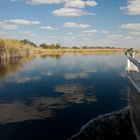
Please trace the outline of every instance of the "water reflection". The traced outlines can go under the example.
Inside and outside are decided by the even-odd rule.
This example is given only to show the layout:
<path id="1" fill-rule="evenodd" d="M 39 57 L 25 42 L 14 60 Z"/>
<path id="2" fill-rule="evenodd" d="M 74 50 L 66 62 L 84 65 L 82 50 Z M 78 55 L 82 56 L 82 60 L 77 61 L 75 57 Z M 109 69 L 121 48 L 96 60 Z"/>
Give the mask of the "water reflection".
<path id="1" fill-rule="evenodd" d="M 19 84 L 23 84 L 28 82 L 39 81 L 40 79 L 40 77 L 38 76 L 13 76 L 13 79 L 12 77 L 11 82 L 13 82 Z M 10 80 L 9 79 L 9 81 L 10 81 Z"/>
<path id="2" fill-rule="evenodd" d="M 60 54 L 49 54 L 51 55 L 47 54 L 48 55 L 45 54 L 41 55 L 41 58 L 47 59 L 45 58 L 51 57 L 56 59 L 60 59 L 62 55 Z"/>
<path id="3" fill-rule="evenodd" d="M 0 106 L 1 113 L 0 116 L 0 123 L 2 124 L 13 123 L 27 120 L 42 119 L 48 117 L 53 116 L 53 112 L 52 111 L 48 109 L 49 110 L 43 109 L 45 110 L 40 110 L 38 107 L 40 106 L 27 105 L 21 102 L 17 101 L 13 101 L 12 103 L 1 103 Z"/>
<path id="4" fill-rule="evenodd" d="M 37 129 L 39 134 L 44 133 L 45 137 L 50 139 L 57 138 L 58 134 L 61 140 L 65 139 L 69 137 L 74 133 L 79 130 L 82 125 L 98 115 L 120 109 L 127 104 L 127 100 L 124 99 L 126 95 L 125 93 L 127 89 L 127 81 L 124 75 L 124 65 L 125 59 L 121 54 L 99 55 L 83 55 L 75 55 L 49 56 L 38 56 L 33 59 L 26 58 L 25 60 L 21 59 L 19 61 L 5 62 L 1 62 L 0 66 L 0 128 L 6 125 L 5 134 L 8 128 L 9 124 L 12 131 L 18 123 L 19 126 L 25 122 L 30 121 L 32 128 L 28 134 L 35 139 L 33 129 Z M 24 128 L 22 128 L 22 131 L 19 130 L 19 134 L 22 139 Z M 46 131 L 46 132 L 39 130 L 45 123 L 46 125 L 42 129 Z M 10 137 L 17 134 L 9 135 L 9 140 L 14 140 Z M 3 134 L 0 134 L 0 139 L 2 139 Z M 36 126 L 36 120 L 38 123 Z"/>
<path id="5" fill-rule="evenodd" d="M 77 73 L 66 73 L 65 72 L 64 77 L 66 80 L 79 79 L 84 79 L 88 78 L 88 73 L 84 72 L 81 72 Z"/>
<path id="6" fill-rule="evenodd" d="M 64 84 L 57 86 L 55 89 L 56 92 L 64 93 L 63 94 L 64 101 L 65 99 L 66 101 L 71 103 L 75 103 L 79 104 L 77 103 L 89 102 L 87 103 L 92 102 L 96 102 L 97 100 L 95 94 L 94 89 L 91 89 L 93 93 L 90 93 L 90 95 L 86 95 L 87 92 L 85 91 L 89 89 L 84 89 L 81 85 L 77 84 Z"/>
<path id="7" fill-rule="evenodd" d="M 2 124 L 13 123 L 28 120 L 43 119 L 51 117 L 55 117 L 55 110 L 53 109 L 63 109 L 72 104 L 69 103 L 73 103 L 77 104 L 85 102 L 89 103 L 92 102 L 96 102 L 97 100 L 95 94 L 96 93 L 90 93 L 86 95 L 86 89 L 83 88 L 79 85 L 73 85 L 63 84 L 65 85 L 60 85 L 55 88 L 55 92 L 59 92 L 64 94 L 63 95 L 55 98 L 56 97 L 37 97 L 31 98 L 29 102 L 28 103 L 21 101 L 13 101 L 9 103 L 8 103 L 1 101 L 0 106 L 1 113 L 0 114 L 0 123 Z M 90 91 L 94 90 L 90 88 Z"/>
<path id="8" fill-rule="evenodd" d="M 8 60 L 0 61 L 0 79 L 4 78 L 9 75 L 13 74 L 22 69 L 23 65 L 24 64 L 28 62 L 34 58 L 32 57 L 28 57 L 24 58 L 15 58 Z"/>

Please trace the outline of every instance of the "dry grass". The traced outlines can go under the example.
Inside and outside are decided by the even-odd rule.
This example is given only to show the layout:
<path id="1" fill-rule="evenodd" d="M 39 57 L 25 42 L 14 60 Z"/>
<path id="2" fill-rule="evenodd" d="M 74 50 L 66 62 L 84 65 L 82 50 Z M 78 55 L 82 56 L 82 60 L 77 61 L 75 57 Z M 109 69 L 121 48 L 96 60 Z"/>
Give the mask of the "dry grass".
<path id="1" fill-rule="evenodd" d="M 0 60 L 3 59 L 8 59 L 12 57 L 20 57 L 32 55 L 39 54 L 49 54 L 47 55 L 55 54 L 53 55 L 57 54 L 74 53 L 90 54 L 101 53 L 118 53 L 126 51 L 124 50 L 126 49 L 116 48 L 77 48 L 79 49 L 73 48 L 67 48 L 51 49 L 45 49 L 38 47 L 36 48 L 29 44 L 26 44 L 18 40 L 14 39 L 10 39 L 0 38 Z"/>
<path id="2" fill-rule="evenodd" d="M 113 49 L 99 48 L 85 49 L 81 48 L 77 49 L 70 48 L 66 49 L 62 48 L 63 49 L 59 48 L 61 49 L 44 49 L 43 52 L 47 54 L 57 54 L 72 53 L 79 53 L 88 54 L 103 53 L 114 53 L 123 52 L 123 49 L 117 49 L 113 48 Z"/>
<path id="3" fill-rule="evenodd" d="M 21 57 L 29 55 L 33 53 L 39 52 L 40 50 L 40 49 L 35 48 L 32 46 L 28 44 L 25 44 L 19 41 L 20 40 L 8 39 L 0 38 L 0 59 L 3 59 L 8 58 L 8 59 L 12 57 Z"/>

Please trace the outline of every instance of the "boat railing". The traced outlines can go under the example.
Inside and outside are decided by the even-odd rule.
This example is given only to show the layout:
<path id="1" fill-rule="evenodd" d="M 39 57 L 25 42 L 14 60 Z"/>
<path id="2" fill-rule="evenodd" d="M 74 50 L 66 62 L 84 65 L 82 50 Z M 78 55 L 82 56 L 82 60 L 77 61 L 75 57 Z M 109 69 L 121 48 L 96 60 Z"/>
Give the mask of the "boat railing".
<path id="1" fill-rule="evenodd" d="M 134 52 L 132 48 L 130 49 L 128 49 L 125 53 L 125 54 L 127 58 L 126 68 L 126 72 L 130 73 L 131 72 L 140 72 L 140 62 L 136 59 L 135 58 L 135 50 Z"/>

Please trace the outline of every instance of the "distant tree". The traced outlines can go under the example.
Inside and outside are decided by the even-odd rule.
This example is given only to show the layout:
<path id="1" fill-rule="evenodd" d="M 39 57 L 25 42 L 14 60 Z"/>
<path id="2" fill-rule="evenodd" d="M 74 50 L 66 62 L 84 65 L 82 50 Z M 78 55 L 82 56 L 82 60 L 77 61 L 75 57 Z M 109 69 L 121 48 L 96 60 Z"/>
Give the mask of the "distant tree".
<path id="1" fill-rule="evenodd" d="M 89 48 L 86 46 L 81 47 L 84 49 L 85 49 Z"/>
<path id="2" fill-rule="evenodd" d="M 36 47 L 38 46 L 34 43 L 26 39 L 22 39 L 24 40 L 20 40 L 21 43 L 30 45 L 34 47 Z"/>
<path id="3" fill-rule="evenodd" d="M 57 49 L 61 48 L 61 43 L 57 43 L 56 46 Z"/>
<path id="4" fill-rule="evenodd" d="M 76 49 L 80 49 L 78 47 L 74 46 L 71 48 Z"/>
<path id="5" fill-rule="evenodd" d="M 56 44 L 52 44 L 48 45 L 44 43 L 39 45 L 41 46 L 40 47 L 47 49 L 58 49 L 62 46 L 58 43 Z"/>
<path id="6" fill-rule="evenodd" d="M 108 49 L 110 48 L 112 48 L 108 46 L 104 47 Z"/>
<path id="7" fill-rule="evenodd" d="M 0 39 L 0 53 L 4 52 L 5 50 L 5 43 L 3 39 Z"/>
<path id="8" fill-rule="evenodd" d="M 41 49 L 42 48 L 46 48 L 44 49 L 48 48 L 48 45 L 44 43 L 42 44 L 40 44 Z"/>

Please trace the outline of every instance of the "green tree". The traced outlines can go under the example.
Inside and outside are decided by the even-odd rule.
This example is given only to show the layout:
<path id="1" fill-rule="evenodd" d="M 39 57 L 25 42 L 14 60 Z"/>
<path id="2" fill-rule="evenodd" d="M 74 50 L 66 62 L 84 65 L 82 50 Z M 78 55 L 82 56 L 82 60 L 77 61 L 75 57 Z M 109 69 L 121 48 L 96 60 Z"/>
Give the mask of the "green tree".
<path id="1" fill-rule="evenodd" d="M 38 46 L 34 43 L 26 39 L 22 39 L 24 40 L 20 40 L 21 43 L 30 45 L 34 47 L 36 47 Z"/>

